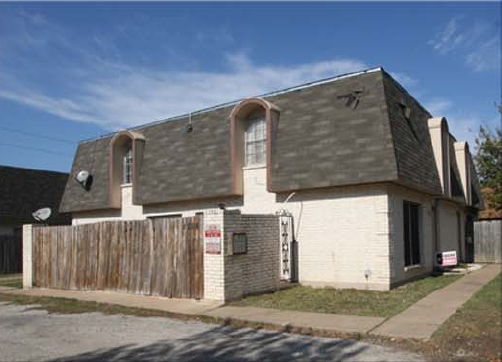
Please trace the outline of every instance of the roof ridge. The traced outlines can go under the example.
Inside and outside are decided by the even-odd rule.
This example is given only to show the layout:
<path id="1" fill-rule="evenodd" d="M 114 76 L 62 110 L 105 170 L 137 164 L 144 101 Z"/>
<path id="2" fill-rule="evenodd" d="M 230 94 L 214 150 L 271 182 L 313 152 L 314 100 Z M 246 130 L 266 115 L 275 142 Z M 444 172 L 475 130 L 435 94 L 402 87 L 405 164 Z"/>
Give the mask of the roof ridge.
<path id="1" fill-rule="evenodd" d="M 68 175 L 70 174 L 67 172 L 51 170 L 41 169 L 32 168 L 22 167 L 7 165 L 0 165 L 0 169 L 5 168 L 10 168 L 19 170 L 30 171 L 42 172 L 51 173 L 56 173 Z"/>
<path id="2" fill-rule="evenodd" d="M 149 122 L 139 125 L 127 128 L 124 130 L 136 130 L 166 122 L 174 121 L 186 118 L 190 116 L 207 113 L 208 112 L 226 107 L 237 103 L 244 99 L 252 97 L 269 97 L 287 93 L 332 82 L 351 77 L 374 72 L 379 71 L 384 71 L 383 67 L 377 66 L 358 71 L 340 74 L 330 77 L 324 78 L 277 90 L 258 95 L 241 98 L 232 101 L 221 103 L 217 105 L 205 108 L 160 120 Z M 118 131 L 114 131 L 95 137 L 79 141 L 79 144 L 85 143 L 108 137 L 116 133 Z"/>

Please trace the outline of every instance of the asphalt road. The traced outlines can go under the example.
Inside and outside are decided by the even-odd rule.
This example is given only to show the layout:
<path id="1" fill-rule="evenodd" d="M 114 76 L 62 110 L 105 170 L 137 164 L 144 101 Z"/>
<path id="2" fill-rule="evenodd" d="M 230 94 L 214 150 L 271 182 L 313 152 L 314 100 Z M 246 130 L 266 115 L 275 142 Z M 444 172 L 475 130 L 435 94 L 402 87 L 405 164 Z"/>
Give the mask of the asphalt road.
<path id="1" fill-rule="evenodd" d="M 425 360 L 419 355 L 352 340 L 332 339 L 302 336 L 285 333 L 258 331 L 250 329 L 235 329 L 197 322 L 187 322 L 165 318 L 116 315 L 103 315 L 99 313 L 71 314 L 49 314 L 44 310 L 33 309 L 33 306 L 24 306 L 0 303 L 0 361 L 36 361 L 49 360 L 82 361 L 153 360 L 178 361 L 350 361 L 419 361 Z"/>

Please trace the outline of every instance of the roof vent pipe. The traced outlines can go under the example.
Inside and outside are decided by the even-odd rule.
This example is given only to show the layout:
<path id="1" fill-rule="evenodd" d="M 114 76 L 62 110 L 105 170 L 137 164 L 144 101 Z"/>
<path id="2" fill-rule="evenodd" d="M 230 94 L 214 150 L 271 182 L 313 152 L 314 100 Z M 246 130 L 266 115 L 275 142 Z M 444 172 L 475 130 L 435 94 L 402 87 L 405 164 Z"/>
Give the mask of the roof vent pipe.
<path id="1" fill-rule="evenodd" d="M 193 131 L 193 127 L 191 117 L 191 111 L 189 114 L 189 118 L 188 123 L 186 127 L 186 132 L 189 133 Z"/>

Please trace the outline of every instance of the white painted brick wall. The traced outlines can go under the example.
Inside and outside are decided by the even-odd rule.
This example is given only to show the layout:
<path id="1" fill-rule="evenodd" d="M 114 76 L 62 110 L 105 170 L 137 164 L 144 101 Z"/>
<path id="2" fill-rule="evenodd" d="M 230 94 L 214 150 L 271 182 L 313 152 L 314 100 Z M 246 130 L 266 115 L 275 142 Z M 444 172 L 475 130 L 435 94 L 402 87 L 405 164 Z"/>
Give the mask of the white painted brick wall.
<path id="1" fill-rule="evenodd" d="M 461 251 L 459 247 L 459 235 L 462 241 L 464 240 L 465 213 L 463 211 L 458 205 L 448 201 L 441 201 L 438 208 L 439 224 L 439 234 L 438 247 L 439 251 L 451 251 L 455 250 L 459 257 Z M 460 236 L 459 234 L 457 216 L 458 211 L 460 214 Z"/>
<path id="2" fill-rule="evenodd" d="M 72 225 L 77 225 L 96 222 L 114 220 L 139 220 L 146 219 L 146 216 L 143 211 L 143 206 L 139 205 L 133 205 L 132 200 L 132 185 L 122 185 L 121 190 L 122 194 L 121 198 L 122 206 L 121 210 L 101 210 L 73 213 Z"/>
<path id="3" fill-rule="evenodd" d="M 389 219 L 390 239 L 391 284 L 399 284 L 408 279 L 416 277 L 432 271 L 434 261 L 433 256 L 433 245 L 434 241 L 433 236 L 433 201 L 431 196 L 416 192 L 403 187 L 395 186 L 389 186 L 389 209 L 390 215 Z M 404 233 L 403 204 L 404 200 L 420 204 L 420 250 L 421 266 L 417 268 L 405 268 L 404 261 Z"/>
<path id="4" fill-rule="evenodd" d="M 416 192 L 403 187 L 395 186 L 389 186 L 389 208 L 390 212 L 389 227 L 391 231 L 390 238 L 391 284 L 400 284 L 406 280 L 412 278 L 431 272 L 434 266 L 436 249 L 434 251 L 434 223 L 433 200 L 431 196 Z M 421 267 L 417 268 L 405 268 L 404 263 L 404 241 L 403 200 L 419 203 L 421 206 L 421 242 L 420 246 L 421 252 Z M 461 235 L 464 235 L 465 214 L 461 205 L 456 204 L 445 200 L 440 200 L 438 206 L 438 251 L 456 250 L 459 257 L 460 255 L 458 240 L 458 229 L 456 212 L 459 211 L 461 216 Z"/>
<path id="5" fill-rule="evenodd" d="M 204 299 L 217 300 L 225 301 L 224 253 L 223 237 L 225 233 L 224 224 L 224 215 L 223 210 L 214 209 L 212 210 L 207 210 L 204 214 L 204 229 L 210 225 L 217 225 L 221 231 L 222 238 L 221 242 L 222 246 L 221 254 L 210 254 L 206 253 L 206 238 L 204 234 L 204 254 L 203 258 L 204 268 Z"/>
<path id="6" fill-rule="evenodd" d="M 342 187 L 297 192 L 285 206 L 284 201 L 288 195 L 278 195 L 267 192 L 265 184 L 266 173 L 264 168 L 244 169 L 244 198 L 227 198 L 223 199 L 228 209 L 239 209 L 244 214 L 272 214 L 284 207 L 293 213 L 295 221 L 295 229 L 299 250 L 299 281 L 304 284 L 319 286 L 349 287 L 375 289 L 388 289 L 390 284 L 388 201 L 386 185 Z M 143 218 L 150 215 L 173 214 L 180 213 L 184 216 L 191 216 L 198 212 L 214 209 L 220 200 L 201 200 L 143 207 Z M 118 216 L 109 211 L 74 214 L 74 224 L 84 222 L 92 222 L 122 217 L 119 212 Z M 208 257 L 207 262 L 211 265 L 221 273 L 221 262 Z M 207 290 L 208 295 L 221 296 L 221 290 Z M 367 281 L 364 275 L 366 270 L 372 271 Z"/>

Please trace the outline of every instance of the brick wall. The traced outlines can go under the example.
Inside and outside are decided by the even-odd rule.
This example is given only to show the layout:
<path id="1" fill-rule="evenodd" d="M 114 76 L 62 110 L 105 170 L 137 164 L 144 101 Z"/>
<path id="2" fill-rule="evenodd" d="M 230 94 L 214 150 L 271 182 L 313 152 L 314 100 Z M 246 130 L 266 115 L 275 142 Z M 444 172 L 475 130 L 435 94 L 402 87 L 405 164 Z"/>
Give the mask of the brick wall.
<path id="1" fill-rule="evenodd" d="M 459 247 L 459 236 L 463 243 L 464 237 L 465 216 L 463 210 L 459 206 L 454 203 L 446 201 L 441 201 L 439 204 L 438 211 L 439 223 L 438 228 L 439 230 L 438 251 L 456 251 L 459 258 L 462 251 Z M 460 215 L 460 225 L 458 224 L 457 213 Z M 459 225 L 460 227 L 460 236 L 459 234 Z"/>
<path id="2" fill-rule="evenodd" d="M 220 243 L 222 251 L 218 254 L 209 254 L 206 243 L 209 239 L 204 232 L 204 298 L 215 300 L 232 300 L 237 299 L 247 294 L 277 289 L 279 283 L 279 267 L 280 263 L 279 254 L 280 247 L 279 240 L 279 221 L 276 215 L 242 215 L 239 210 L 228 210 L 212 209 L 204 212 L 204 231 L 213 228 L 221 231 Z M 246 254 L 232 255 L 232 236 L 234 232 L 246 233 L 248 240 L 248 250 Z"/>
<path id="3" fill-rule="evenodd" d="M 390 263 L 391 285 L 398 285 L 409 279 L 412 279 L 431 272 L 434 265 L 433 254 L 434 250 L 433 202 L 432 197 L 403 187 L 395 186 L 389 186 L 389 219 L 390 241 L 389 245 L 390 251 Z M 404 262 L 404 233 L 403 202 L 404 200 L 420 204 L 419 212 L 420 236 L 420 266 L 409 267 L 405 267 Z"/>
<path id="4" fill-rule="evenodd" d="M 244 197 L 240 199 L 205 200 L 144 206 L 142 217 L 165 214 L 181 214 L 185 216 L 191 216 L 198 212 L 213 212 L 219 201 L 224 201 L 229 210 L 239 210 L 244 214 L 274 214 L 283 207 L 291 212 L 294 218 L 295 232 L 298 243 L 298 275 L 300 283 L 315 286 L 328 286 L 367 289 L 389 289 L 390 283 L 389 248 L 389 214 L 387 188 L 384 184 L 349 186 L 314 190 L 303 190 L 293 195 L 285 205 L 284 201 L 290 195 L 269 193 L 266 190 L 266 175 L 265 168 L 250 168 L 244 170 Z M 97 217 L 109 218 L 105 213 L 79 214 L 73 220 L 79 222 L 98 221 Z M 365 271 L 370 271 L 367 279 Z"/>
<path id="5" fill-rule="evenodd" d="M 437 226 L 438 240 L 437 250 L 435 250 L 434 239 L 434 221 L 433 200 L 432 196 L 416 192 L 406 188 L 397 186 L 389 186 L 388 190 L 389 200 L 390 260 L 391 286 L 401 284 L 407 280 L 419 277 L 431 272 L 435 264 L 435 257 L 436 251 L 443 251 L 456 250 L 459 260 L 465 251 L 459 250 L 458 235 L 457 212 L 460 212 L 460 230 L 463 241 L 465 217 L 462 206 L 446 200 L 440 200 L 437 205 L 437 214 L 438 222 Z M 403 204 L 404 200 L 420 204 L 420 256 L 421 262 L 419 266 L 408 268 L 404 266 L 404 237 Z"/>
<path id="6" fill-rule="evenodd" d="M 206 244 L 207 239 L 204 233 L 204 254 L 203 258 L 204 266 L 204 299 L 217 300 L 225 300 L 225 281 L 224 258 L 224 248 L 222 244 L 221 254 L 211 254 L 207 253 Z M 224 214 L 223 210 L 218 209 L 208 210 L 204 213 L 204 231 L 211 225 L 217 226 L 221 232 L 223 237 L 225 232 L 224 223 Z M 222 239 L 220 243 L 224 243 Z"/>
<path id="7" fill-rule="evenodd" d="M 276 289 L 279 285 L 280 275 L 280 265 L 279 218 L 274 215 L 241 215 L 239 211 L 225 212 L 225 296 L 227 300 L 239 298 L 243 295 Z M 233 232 L 246 233 L 248 240 L 248 250 L 246 254 L 236 255 L 230 255 Z"/>

